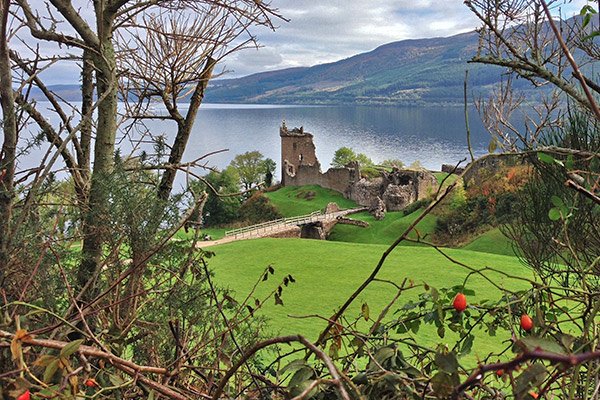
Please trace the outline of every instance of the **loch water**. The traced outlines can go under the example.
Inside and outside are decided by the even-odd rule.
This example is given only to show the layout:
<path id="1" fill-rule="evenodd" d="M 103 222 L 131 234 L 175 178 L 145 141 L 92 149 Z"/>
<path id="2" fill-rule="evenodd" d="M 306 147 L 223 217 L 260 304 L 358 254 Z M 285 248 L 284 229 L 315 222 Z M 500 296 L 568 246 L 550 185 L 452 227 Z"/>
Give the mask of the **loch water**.
<path id="1" fill-rule="evenodd" d="M 464 112 L 463 107 L 457 106 L 442 107 L 438 106 L 399 107 L 385 106 L 316 106 L 203 104 L 200 109 L 183 160 L 190 161 L 208 153 L 219 152 L 203 160 L 207 166 L 223 169 L 238 154 L 255 150 L 277 162 L 276 179 L 280 179 L 280 145 L 279 128 L 284 120 L 289 128 L 304 126 L 305 131 L 313 133 L 317 156 L 323 170 L 328 169 L 335 150 L 343 146 L 351 147 L 357 152 L 364 153 L 377 163 L 387 159 L 401 159 L 406 166 L 418 160 L 427 169 L 439 170 L 443 163 L 453 164 L 468 156 Z M 485 154 L 490 138 L 484 130 L 476 110 L 470 109 L 469 113 L 473 149 L 476 155 Z M 142 150 L 153 151 L 149 143 L 136 143 L 140 136 L 121 133 L 116 145 L 121 155 L 127 157 L 133 149 L 134 156 Z M 19 161 L 19 169 L 25 169 L 38 165 L 47 149 L 47 142 L 40 148 L 32 148 L 23 141 L 26 154 Z M 176 132 L 174 122 L 154 119 L 145 122 L 153 135 L 165 135 L 170 144 Z M 177 180 L 178 186 L 185 187 L 185 177 L 179 174 Z M 57 117 L 48 111 L 50 119 L 58 121 Z M 44 103 L 40 102 L 42 109 L 51 110 Z M 159 109 L 152 112 L 159 114 L 165 113 Z M 34 126 L 31 135 L 38 135 Z M 207 172 L 198 170 L 199 175 Z M 61 168 L 60 161 L 55 167 Z"/>
<path id="2" fill-rule="evenodd" d="M 335 150 L 343 146 L 352 147 L 355 151 L 364 153 L 377 163 L 387 159 L 401 159 L 406 166 L 418 160 L 427 169 L 439 170 L 442 163 L 453 164 L 468 156 L 464 112 L 463 107 L 392 107 L 370 106 L 289 106 L 267 105 L 229 105 L 207 104 L 200 111 L 185 156 L 189 160 L 206 153 L 224 149 L 229 151 L 209 157 L 209 164 L 222 168 L 228 164 L 235 155 L 246 151 L 257 150 L 279 163 L 280 157 L 279 127 L 284 120 L 289 128 L 304 126 L 305 131 L 313 133 L 318 157 L 324 170 L 328 168 Z M 485 154 L 490 138 L 484 130 L 477 112 L 472 108 L 469 117 L 473 148 L 476 154 Z"/>

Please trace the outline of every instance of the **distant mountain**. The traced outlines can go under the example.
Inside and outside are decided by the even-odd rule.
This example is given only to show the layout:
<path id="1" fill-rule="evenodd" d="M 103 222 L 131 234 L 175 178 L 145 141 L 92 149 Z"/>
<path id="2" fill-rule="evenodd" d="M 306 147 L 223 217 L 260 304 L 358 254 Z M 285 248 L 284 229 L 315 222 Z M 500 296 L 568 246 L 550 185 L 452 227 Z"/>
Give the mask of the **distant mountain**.
<path id="1" fill-rule="evenodd" d="M 255 74 L 237 79 L 213 81 L 207 92 L 206 100 L 211 102 L 240 103 L 342 104 L 346 103 L 371 104 L 462 103 L 465 69 L 469 70 L 469 85 L 472 90 L 485 91 L 500 80 L 501 68 L 467 63 L 476 53 L 479 35 L 474 31 L 449 37 L 398 41 L 383 45 L 369 52 L 356 55 L 340 61 L 303 68 L 293 68 Z"/>
<path id="2" fill-rule="evenodd" d="M 476 53 L 480 38 L 475 31 L 447 37 L 397 41 L 383 45 L 371 51 L 353 56 L 336 62 L 316 65 L 311 67 L 299 67 L 259 73 L 235 79 L 224 79 L 211 81 L 204 101 L 216 103 L 325 104 L 377 104 L 410 105 L 433 104 L 462 104 L 465 70 L 469 70 L 469 95 L 487 95 L 500 80 L 505 69 L 496 66 L 468 63 Z M 50 87 L 63 98 L 69 100 L 80 100 L 79 85 L 61 85 Z M 533 98 L 537 92 L 525 78 L 513 81 L 513 87 L 520 89 L 522 93 Z M 41 99 L 43 95 L 35 88 L 32 92 L 33 97 Z"/>

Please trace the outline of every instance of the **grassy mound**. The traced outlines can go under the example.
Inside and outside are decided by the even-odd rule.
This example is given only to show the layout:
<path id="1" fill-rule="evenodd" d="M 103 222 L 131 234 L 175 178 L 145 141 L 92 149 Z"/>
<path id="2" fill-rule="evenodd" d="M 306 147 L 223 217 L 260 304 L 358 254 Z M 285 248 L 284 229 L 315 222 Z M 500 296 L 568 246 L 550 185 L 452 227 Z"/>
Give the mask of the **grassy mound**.
<path id="1" fill-rule="evenodd" d="M 262 298 L 278 288 L 286 274 L 291 274 L 296 282 L 286 287 L 282 285 L 284 306 L 275 305 L 273 299 L 269 299 L 259 313 L 268 317 L 273 334 L 287 334 L 300 333 L 314 340 L 325 325 L 323 320 L 316 318 L 296 318 L 292 317 L 319 315 L 328 318 L 368 276 L 387 247 L 382 245 L 333 242 L 295 239 L 258 239 L 237 242 L 210 248 L 217 255 L 210 260 L 210 266 L 215 272 L 215 278 L 220 285 L 231 288 L 239 300 L 245 298 L 256 282 L 261 280 L 262 274 L 268 265 L 272 265 L 276 273 L 265 282 L 260 282 L 254 297 Z M 450 262 L 432 248 L 402 247 L 391 253 L 378 278 L 400 283 L 406 278 L 419 285 L 425 282 L 434 287 L 450 287 L 463 284 L 477 294 L 468 300 L 474 305 L 478 300 L 498 298 L 500 293 L 494 286 L 478 275 L 467 276 L 469 271 Z M 449 255 L 473 267 L 491 266 L 506 273 L 522 276 L 531 276 L 530 272 L 513 257 L 455 249 L 446 251 Z M 390 283 L 374 282 L 354 303 L 346 313 L 350 318 L 359 316 L 362 302 L 368 303 L 372 316 L 376 316 L 397 292 Z M 418 333 L 419 338 L 432 344 L 442 341 L 452 342 L 451 334 L 442 340 L 438 338 L 434 327 L 426 325 Z M 512 289 L 526 288 L 522 281 L 510 280 L 497 273 L 487 273 L 488 277 L 499 285 Z M 388 316 L 393 317 L 393 310 L 422 293 L 424 288 L 418 286 L 404 294 Z M 482 354 L 493 349 L 502 338 L 492 340 L 488 338 L 477 344 L 478 353 Z M 363 328 L 369 327 L 363 322 Z"/>
<path id="2" fill-rule="evenodd" d="M 423 210 L 421 209 L 405 216 L 402 212 L 388 212 L 383 220 L 379 221 L 367 212 L 351 215 L 351 218 L 365 221 L 369 223 L 369 227 L 365 228 L 349 225 L 337 224 L 330 234 L 329 240 L 335 241 L 359 243 L 384 244 L 391 244 L 406 230 L 411 223 L 422 214 Z M 433 232 L 435 225 L 435 217 L 431 215 L 427 215 L 417 226 L 416 228 L 421 238 L 425 237 Z M 409 236 L 412 240 L 417 238 L 417 233 L 413 231 Z M 412 244 L 407 241 L 406 244 Z"/>
<path id="3" fill-rule="evenodd" d="M 328 203 L 333 202 L 337 203 L 340 208 L 344 209 L 353 208 L 357 206 L 355 202 L 345 198 L 338 192 L 315 185 L 297 187 L 284 187 L 272 192 L 263 193 L 284 217 L 290 217 L 308 214 L 312 212 L 324 209 Z"/>
<path id="4" fill-rule="evenodd" d="M 467 250 L 512 256 L 515 255 L 510 239 L 505 236 L 500 230 L 499 228 L 494 228 L 480 235 L 462 248 Z"/>

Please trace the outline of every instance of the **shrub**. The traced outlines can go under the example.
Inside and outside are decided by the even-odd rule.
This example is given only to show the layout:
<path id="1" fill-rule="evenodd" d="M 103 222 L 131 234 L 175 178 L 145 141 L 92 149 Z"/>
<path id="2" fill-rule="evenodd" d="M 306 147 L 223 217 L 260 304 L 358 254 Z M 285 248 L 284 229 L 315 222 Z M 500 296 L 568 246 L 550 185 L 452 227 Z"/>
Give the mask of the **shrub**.
<path id="1" fill-rule="evenodd" d="M 244 220 L 252 224 L 278 219 L 283 217 L 282 216 L 273 205 L 268 198 L 264 196 L 261 192 L 257 192 L 242 204 L 239 210 L 239 219 Z"/>

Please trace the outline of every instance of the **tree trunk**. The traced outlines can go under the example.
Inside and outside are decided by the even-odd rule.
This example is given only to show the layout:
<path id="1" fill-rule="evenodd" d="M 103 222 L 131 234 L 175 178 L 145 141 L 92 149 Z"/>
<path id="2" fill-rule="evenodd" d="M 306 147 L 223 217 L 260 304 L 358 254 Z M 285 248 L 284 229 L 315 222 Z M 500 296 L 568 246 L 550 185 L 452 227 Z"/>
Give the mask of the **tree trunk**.
<path id="1" fill-rule="evenodd" d="M 92 57 L 96 72 L 98 107 L 98 118 L 94 151 L 94 163 L 91 178 L 91 185 L 89 194 L 88 207 L 84 218 L 83 231 L 84 236 L 82 254 L 82 259 L 77 278 L 80 288 L 86 285 L 89 280 L 94 278 L 101 263 L 102 248 L 106 238 L 109 215 L 107 200 L 107 186 L 113 167 L 115 141 L 117 126 L 117 79 L 115 55 L 112 39 L 112 31 L 114 19 L 114 15 L 108 13 L 103 9 L 102 2 L 95 2 L 98 28 L 99 46 L 99 52 Z M 84 301 L 93 298 L 96 291 L 93 287 L 82 297 Z"/>
<path id="2" fill-rule="evenodd" d="M 2 149 L 0 153 L 0 287 L 3 281 L 3 272 L 7 270 L 9 254 L 9 248 L 14 192 L 14 181 L 17 138 L 17 130 L 14 97 L 12 86 L 12 75 L 7 38 L 9 6 L 10 8 L 10 0 L 0 0 L 0 103 L 2 108 L 3 118 L 2 128 L 3 132 L 3 138 Z"/>
<path id="3" fill-rule="evenodd" d="M 207 61 L 198 83 L 191 98 L 189 108 L 183 123 L 178 123 L 178 132 L 171 150 L 169 161 L 169 165 L 176 165 L 180 163 L 188 141 L 199 108 L 203 100 L 205 91 L 217 61 L 210 57 L 208 57 Z M 164 172 L 161 180 L 157 197 L 161 200 L 166 201 L 171 193 L 177 170 L 168 167 Z"/>

